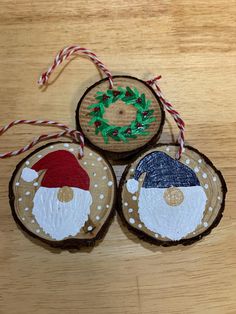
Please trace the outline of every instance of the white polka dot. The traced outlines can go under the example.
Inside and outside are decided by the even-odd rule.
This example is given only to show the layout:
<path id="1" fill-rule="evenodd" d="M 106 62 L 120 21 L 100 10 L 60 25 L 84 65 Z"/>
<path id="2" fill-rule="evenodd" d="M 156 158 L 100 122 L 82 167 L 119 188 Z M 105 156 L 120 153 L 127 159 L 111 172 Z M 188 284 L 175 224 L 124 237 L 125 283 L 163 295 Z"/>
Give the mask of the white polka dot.
<path id="1" fill-rule="evenodd" d="M 94 171 L 93 176 L 96 176 L 96 173 Z"/>
<path id="2" fill-rule="evenodd" d="M 133 211 L 132 207 L 131 209 L 130 207 L 128 210 L 129 213 L 132 213 Z"/>
<path id="3" fill-rule="evenodd" d="M 130 172 L 134 172 L 136 170 L 132 168 L 131 170 L 130 168 Z"/>
<path id="4" fill-rule="evenodd" d="M 208 227 L 208 223 L 206 222 L 203 223 L 204 227 Z"/>
<path id="5" fill-rule="evenodd" d="M 102 169 L 107 170 L 107 167 L 106 166 Z"/>
<path id="6" fill-rule="evenodd" d="M 36 233 L 40 233 L 40 229 L 36 229 Z"/>
<path id="7" fill-rule="evenodd" d="M 106 207 L 107 208 L 111 207 L 107 204 Z"/>
<path id="8" fill-rule="evenodd" d="M 28 161 L 26 161 L 25 164 L 28 165 L 31 163 Z"/>
<path id="9" fill-rule="evenodd" d="M 104 180 L 108 177 L 105 176 L 103 176 L 102 179 Z"/>
<path id="10" fill-rule="evenodd" d="M 126 202 L 125 201 L 124 206 L 128 206 L 128 203 Z"/>
<path id="11" fill-rule="evenodd" d="M 96 216 L 96 220 L 100 220 L 100 216 Z"/>
<path id="12" fill-rule="evenodd" d="M 19 198 L 18 201 L 21 202 L 22 200 L 22 198 Z"/>
<path id="13" fill-rule="evenodd" d="M 28 211 L 30 209 L 27 207 L 23 209 L 26 211 Z"/>
<path id="14" fill-rule="evenodd" d="M 186 164 L 190 164 L 190 160 L 188 158 L 185 162 Z"/>
<path id="15" fill-rule="evenodd" d="M 24 194 L 26 195 L 30 195 L 30 191 L 28 191 Z"/>
<path id="16" fill-rule="evenodd" d="M 155 234 L 155 237 L 158 238 L 158 234 Z"/>
<path id="17" fill-rule="evenodd" d="M 39 158 L 41 158 L 43 156 L 40 154 L 36 156 Z"/>
<path id="18" fill-rule="evenodd" d="M 101 161 L 102 159 L 103 158 L 99 157 L 98 156 L 97 161 Z"/>
<path id="19" fill-rule="evenodd" d="M 17 181 L 15 185 L 18 186 L 21 184 L 18 182 Z"/>
<path id="20" fill-rule="evenodd" d="M 198 163 L 202 163 L 202 160 L 200 159 L 199 158 Z"/>
<path id="21" fill-rule="evenodd" d="M 92 231 L 93 227 L 92 226 L 88 226 L 87 230 L 90 231 Z"/>
<path id="22" fill-rule="evenodd" d="M 100 206 L 97 206 L 97 209 L 100 210 L 102 209 L 102 206 L 98 205 Z"/>
<path id="23" fill-rule="evenodd" d="M 110 186 L 114 185 L 113 184 L 113 182 L 112 181 L 108 181 L 107 185 Z"/>
<path id="24" fill-rule="evenodd" d="M 25 217 L 22 217 L 22 220 L 25 221 Z"/>
<path id="25" fill-rule="evenodd" d="M 74 148 L 70 148 L 69 151 L 73 152 L 74 150 Z"/>
<path id="26" fill-rule="evenodd" d="M 139 223 L 138 226 L 141 230 L 142 226 L 141 223 L 140 225 Z"/>
<path id="27" fill-rule="evenodd" d="M 207 178 L 207 174 L 205 173 L 203 173 L 202 176 L 203 178 Z"/>
<path id="28" fill-rule="evenodd" d="M 206 189 L 208 189 L 208 184 L 205 184 L 204 187 Z"/>
<path id="29" fill-rule="evenodd" d="M 93 155 L 91 151 L 89 154 L 89 156 L 92 156 Z"/>
<path id="30" fill-rule="evenodd" d="M 102 199 L 104 199 L 104 195 L 102 194 L 100 194 L 99 198 Z"/>
<path id="31" fill-rule="evenodd" d="M 69 147 L 69 145 L 70 144 L 66 143 L 65 142 L 64 147 Z"/>
<path id="32" fill-rule="evenodd" d="M 134 200 L 137 200 L 137 197 L 136 196 L 132 196 L 133 201 Z"/>
<path id="33" fill-rule="evenodd" d="M 34 186 L 38 186 L 38 182 L 34 182 L 33 184 Z"/>
<path id="34" fill-rule="evenodd" d="M 90 165 L 95 166 L 95 164 L 93 163 Z"/>
<path id="35" fill-rule="evenodd" d="M 195 167 L 194 170 L 195 173 L 198 173 L 199 172 L 199 168 L 197 167 Z"/>
<path id="36" fill-rule="evenodd" d="M 212 209 L 214 208 L 210 207 L 207 209 L 212 212 L 214 210 Z"/>
<path id="37" fill-rule="evenodd" d="M 216 177 L 213 177 L 213 178 L 214 183 L 217 179 Z"/>
<path id="38" fill-rule="evenodd" d="M 216 198 L 219 200 L 221 200 L 221 197 L 219 196 Z"/>
<path id="39" fill-rule="evenodd" d="M 130 218 L 129 221 L 132 225 L 133 224 L 135 223 L 135 220 L 132 218 Z"/>
<path id="40" fill-rule="evenodd" d="M 98 186 L 98 184 L 94 184 L 94 187 L 97 188 Z"/>
<path id="41" fill-rule="evenodd" d="M 88 165 L 87 164 L 86 160 L 85 162 L 83 162 L 84 165 Z"/>
<path id="42" fill-rule="evenodd" d="M 168 147 L 170 146 L 166 147 L 166 151 L 169 152 L 170 151 L 170 147 Z"/>
<path id="43" fill-rule="evenodd" d="M 49 147 L 52 149 L 55 147 L 52 145 Z"/>
<path id="44" fill-rule="evenodd" d="M 33 220 L 32 218 L 31 223 L 33 223 L 34 225 L 35 221 L 34 218 Z"/>

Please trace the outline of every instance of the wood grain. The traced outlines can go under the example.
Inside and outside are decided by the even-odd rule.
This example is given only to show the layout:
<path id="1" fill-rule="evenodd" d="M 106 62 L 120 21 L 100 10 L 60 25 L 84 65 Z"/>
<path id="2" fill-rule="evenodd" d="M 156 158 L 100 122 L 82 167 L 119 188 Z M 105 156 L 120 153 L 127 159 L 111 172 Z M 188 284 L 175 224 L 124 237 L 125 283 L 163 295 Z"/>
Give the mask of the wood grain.
<path id="1" fill-rule="evenodd" d="M 38 314 L 54 314 L 58 313 L 79 314 L 200 314 L 236 314 L 236 213 L 235 209 L 236 191 L 235 143 L 236 139 L 236 102 L 235 85 L 236 55 L 235 29 L 236 4 L 234 0 L 195 0 L 164 1 L 156 0 L 145 1 L 135 0 L 87 1 L 83 0 L 57 1 L 2 0 L 0 4 L 0 72 L 1 126 L 14 119 L 31 118 L 53 119 L 75 126 L 74 112 L 79 99 L 87 88 L 100 78 L 96 69 L 87 59 L 76 58 L 66 66 L 60 67 L 53 78 L 55 82 L 44 91 L 37 88 L 36 81 L 41 72 L 51 63 L 55 53 L 65 45 L 77 43 L 95 51 L 114 74 L 126 74 L 149 80 L 155 75 L 162 74 L 163 78 L 160 85 L 168 99 L 173 101 L 187 123 L 186 142 L 205 153 L 224 174 L 229 189 L 224 216 L 220 224 L 208 237 L 189 247 L 159 248 L 139 241 L 122 226 L 119 219 L 112 224 L 104 240 L 90 252 L 89 249 L 73 254 L 67 251 L 49 250 L 32 240 L 17 227 L 12 217 L 8 200 L 8 183 L 15 166 L 25 155 L 0 161 L 0 184 L 1 209 L 0 216 L 0 313 L 9 314 L 33 313 Z M 42 127 L 21 126 L 4 135 L 0 141 L 0 151 L 7 151 L 23 145 L 35 135 L 42 133 Z M 161 142 L 169 142 L 176 136 L 177 130 L 171 118 L 167 115 L 167 121 L 161 138 Z M 116 172 L 119 177 L 124 168 L 115 166 Z"/>
<path id="2" fill-rule="evenodd" d="M 146 130 L 144 131 L 150 133 L 144 136 L 139 135 L 134 139 L 130 138 L 126 143 L 122 141 L 118 142 L 109 137 L 108 143 L 105 143 L 103 137 L 100 132 L 97 136 L 96 134 L 94 125 L 89 125 L 91 118 L 89 114 L 92 110 L 87 108 L 92 104 L 96 103 L 95 95 L 100 91 L 106 93 L 109 86 L 107 80 L 100 83 L 89 90 L 80 103 L 79 108 L 76 113 L 79 124 L 83 133 L 89 140 L 93 144 L 98 148 L 106 151 L 118 153 L 130 152 L 131 151 L 136 150 L 142 147 L 152 140 L 152 139 L 157 133 L 161 134 L 161 130 L 163 125 L 164 115 L 159 103 L 152 89 L 142 82 L 130 77 L 114 77 L 114 90 L 118 87 L 126 88 L 128 85 L 133 91 L 135 87 L 139 91 L 140 95 L 144 94 L 147 100 L 151 102 L 149 110 L 154 110 L 152 117 L 156 119 L 155 124 L 153 121 Z M 109 125 L 114 126 L 114 125 L 123 127 L 131 125 L 131 122 L 136 120 L 137 110 L 134 106 L 130 105 L 127 106 L 125 103 L 119 100 L 119 101 L 105 109 L 105 112 L 103 118 L 109 121 Z"/>

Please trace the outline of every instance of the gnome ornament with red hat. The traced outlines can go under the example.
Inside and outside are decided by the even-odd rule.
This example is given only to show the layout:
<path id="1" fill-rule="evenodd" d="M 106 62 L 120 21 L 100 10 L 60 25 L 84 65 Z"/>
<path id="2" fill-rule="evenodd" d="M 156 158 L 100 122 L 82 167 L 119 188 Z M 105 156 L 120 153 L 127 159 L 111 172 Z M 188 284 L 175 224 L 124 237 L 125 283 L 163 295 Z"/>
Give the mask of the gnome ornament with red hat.
<path id="1" fill-rule="evenodd" d="M 85 224 L 88 219 L 90 212 L 90 207 L 92 203 L 92 197 L 89 190 L 90 184 L 90 180 L 88 174 L 81 166 L 76 158 L 71 152 L 63 150 L 56 150 L 43 157 L 30 168 L 27 167 L 23 169 L 21 177 L 25 182 L 31 182 L 39 177 L 40 173 L 43 172 L 40 186 L 34 195 L 32 212 L 36 220 L 45 233 L 49 234 L 54 239 L 61 240 L 69 236 L 75 236 Z"/>
<path id="2" fill-rule="evenodd" d="M 115 198 L 116 183 L 114 174 L 109 162 L 100 155 L 84 144 L 82 134 L 63 125 L 52 121 L 44 121 L 18 120 L 11 123 L 0 130 L 0 135 L 15 124 L 22 124 L 53 125 L 64 129 L 64 131 L 47 135 L 41 135 L 23 148 L 17 151 L 0 154 L 0 159 L 14 156 L 24 152 L 42 140 L 66 136 L 71 138 L 74 142 L 56 142 L 48 144 L 36 150 L 19 163 L 11 179 L 9 195 L 13 216 L 22 228 L 33 236 L 53 246 L 63 248 L 77 248 L 83 245 L 93 245 L 97 239 L 101 239 L 107 230 L 114 213 L 113 209 Z"/>

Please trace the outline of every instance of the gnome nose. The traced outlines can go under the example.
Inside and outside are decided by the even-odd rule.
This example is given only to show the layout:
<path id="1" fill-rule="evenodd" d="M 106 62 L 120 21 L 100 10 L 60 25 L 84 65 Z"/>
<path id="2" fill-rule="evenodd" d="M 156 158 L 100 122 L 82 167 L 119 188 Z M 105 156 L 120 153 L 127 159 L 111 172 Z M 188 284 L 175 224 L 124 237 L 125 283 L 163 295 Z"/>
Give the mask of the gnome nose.
<path id="1" fill-rule="evenodd" d="M 180 205 L 183 201 L 184 199 L 184 195 L 182 191 L 178 188 L 174 187 L 170 187 L 169 189 L 168 187 L 164 193 L 164 198 L 167 204 L 171 206 L 176 206 Z"/>
<path id="2" fill-rule="evenodd" d="M 63 186 L 65 187 L 60 188 L 58 192 L 57 197 L 60 202 L 64 202 L 65 203 L 71 201 L 73 198 L 73 193 L 74 195 L 72 188 L 67 186 Z"/>

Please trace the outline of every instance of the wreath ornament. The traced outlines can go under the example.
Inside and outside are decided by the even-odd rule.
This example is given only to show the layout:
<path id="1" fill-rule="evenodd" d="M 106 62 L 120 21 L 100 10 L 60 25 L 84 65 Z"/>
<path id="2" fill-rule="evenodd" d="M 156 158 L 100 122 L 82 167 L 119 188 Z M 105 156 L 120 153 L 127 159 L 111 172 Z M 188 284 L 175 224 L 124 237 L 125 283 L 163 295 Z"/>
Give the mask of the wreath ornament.
<path id="1" fill-rule="evenodd" d="M 128 142 L 129 139 L 135 139 L 138 135 L 145 136 L 149 134 L 147 130 L 152 122 L 156 121 L 156 117 L 153 117 L 154 110 L 150 110 L 151 101 L 146 99 L 145 94 L 140 94 L 138 90 L 134 87 L 132 90 L 130 87 L 123 88 L 118 86 L 117 90 L 108 89 L 105 93 L 100 91 L 96 93 L 97 97 L 95 97 L 98 102 L 87 107 L 92 110 L 89 113 L 91 120 L 89 121 L 89 125 L 95 125 L 95 133 L 97 136 L 100 132 L 105 143 L 109 143 L 109 138 L 115 139 L 113 140 L 118 141 Z M 108 120 L 103 118 L 105 111 L 105 109 L 109 107 L 113 104 L 120 99 L 124 104 L 133 106 L 137 109 L 135 121 L 134 119 L 129 125 L 123 126 L 110 125 Z"/>

